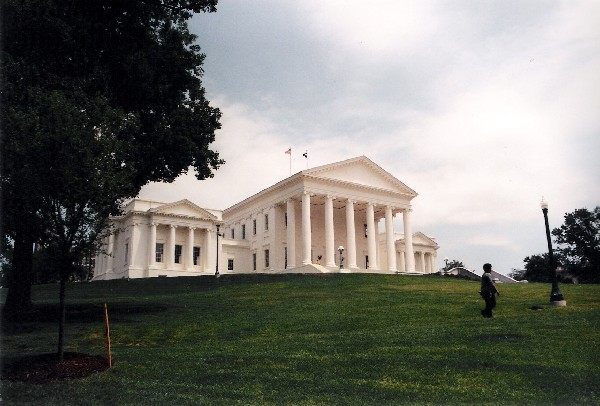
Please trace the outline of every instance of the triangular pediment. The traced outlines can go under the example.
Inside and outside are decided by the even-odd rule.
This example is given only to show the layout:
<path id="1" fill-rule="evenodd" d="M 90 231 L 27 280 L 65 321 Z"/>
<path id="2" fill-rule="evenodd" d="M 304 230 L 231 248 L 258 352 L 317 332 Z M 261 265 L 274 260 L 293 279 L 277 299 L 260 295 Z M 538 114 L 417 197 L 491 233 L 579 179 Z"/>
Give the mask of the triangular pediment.
<path id="1" fill-rule="evenodd" d="M 418 245 L 433 246 L 437 247 L 438 245 L 435 241 L 435 240 L 429 237 L 421 232 L 417 232 L 413 234 L 413 244 Z"/>
<path id="2" fill-rule="evenodd" d="M 412 234 L 412 242 L 414 246 L 420 246 L 431 247 L 437 250 L 439 246 L 435 240 L 435 239 L 430 237 L 419 231 Z M 404 234 L 396 234 L 396 242 L 403 245 L 405 242 Z M 384 236 L 383 232 L 381 235 Z"/>
<path id="3" fill-rule="evenodd" d="M 307 176 L 333 181 L 345 182 L 373 188 L 388 190 L 397 193 L 401 193 L 415 197 L 417 193 L 366 157 L 363 156 L 347 160 L 310 169 L 302 172 Z"/>
<path id="4" fill-rule="evenodd" d="M 160 214 L 180 216 L 191 217 L 207 220 L 218 220 L 215 216 L 206 210 L 186 199 L 184 199 L 179 201 L 162 205 L 148 211 L 155 214 Z"/>

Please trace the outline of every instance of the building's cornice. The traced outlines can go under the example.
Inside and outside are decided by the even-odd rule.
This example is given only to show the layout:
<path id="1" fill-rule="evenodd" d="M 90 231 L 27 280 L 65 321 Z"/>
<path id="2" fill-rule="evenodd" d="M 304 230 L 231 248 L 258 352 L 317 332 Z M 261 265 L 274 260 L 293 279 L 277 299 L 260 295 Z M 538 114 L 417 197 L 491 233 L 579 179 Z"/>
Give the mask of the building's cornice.
<path id="1" fill-rule="evenodd" d="M 244 217 L 243 212 L 252 206 L 254 212 L 257 205 L 263 209 L 280 203 L 293 196 L 298 196 L 303 192 L 327 194 L 331 191 L 321 191 L 306 183 L 312 182 L 343 187 L 352 190 L 370 193 L 390 198 L 410 201 L 417 196 L 415 192 L 366 157 L 363 156 L 336 163 L 321 166 L 299 172 L 247 198 L 223 211 L 223 218 L 231 218 L 235 221 L 239 217 Z M 323 177 L 318 175 L 332 169 L 354 164 L 358 162 L 364 163 L 387 180 L 397 186 L 399 190 L 386 189 L 334 178 Z M 271 197 L 293 184 L 298 184 L 302 187 L 274 198 Z M 406 208 L 410 204 L 399 204 L 401 208 Z M 344 197 L 351 198 L 352 194 L 344 194 Z"/>

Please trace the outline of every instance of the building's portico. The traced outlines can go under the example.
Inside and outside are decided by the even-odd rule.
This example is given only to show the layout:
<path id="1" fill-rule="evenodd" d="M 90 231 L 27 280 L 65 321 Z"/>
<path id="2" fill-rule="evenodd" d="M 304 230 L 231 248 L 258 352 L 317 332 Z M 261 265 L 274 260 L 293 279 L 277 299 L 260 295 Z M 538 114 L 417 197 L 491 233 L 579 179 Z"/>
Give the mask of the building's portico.
<path id="1" fill-rule="evenodd" d="M 340 267 L 338 247 L 344 247 L 344 268 L 351 270 L 364 270 L 397 272 L 397 251 L 395 245 L 394 220 L 401 212 L 405 234 L 411 234 L 411 201 L 417 194 L 364 156 L 341 162 L 303 171 L 223 211 L 223 219 L 226 228 L 234 231 L 224 234 L 246 239 L 241 227 L 246 228 L 246 224 L 252 222 L 253 233 L 248 237 L 257 243 L 253 254 L 258 256 L 267 249 L 270 259 L 268 271 L 291 270 L 304 265 L 316 263 L 332 268 Z M 257 235 L 254 231 L 257 211 L 273 217 L 272 230 L 259 230 Z M 404 268 L 405 272 L 415 272 L 415 262 L 413 258 L 412 243 L 407 241 L 405 250 L 407 259 Z M 377 244 L 381 226 L 384 231 L 386 245 L 382 248 Z M 383 254 L 386 260 L 379 260 Z"/>
<path id="2" fill-rule="evenodd" d="M 126 205 L 122 216 L 116 216 L 111 219 L 114 232 L 103 240 L 104 244 L 103 252 L 97 256 L 94 280 L 143 277 L 196 275 L 212 271 L 214 272 L 216 247 L 215 243 L 216 227 L 220 222 L 216 215 L 186 200 L 170 203 L 152 202 L 134 198 Z"/>

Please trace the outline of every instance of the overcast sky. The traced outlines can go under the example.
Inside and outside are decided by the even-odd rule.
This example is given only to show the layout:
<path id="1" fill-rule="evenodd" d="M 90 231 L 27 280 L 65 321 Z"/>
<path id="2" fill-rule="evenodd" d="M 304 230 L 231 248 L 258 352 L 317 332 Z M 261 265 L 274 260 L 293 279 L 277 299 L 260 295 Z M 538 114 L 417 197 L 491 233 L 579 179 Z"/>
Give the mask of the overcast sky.
<path id="1" fill-rule="evenodd" d="M 220 0 L 217 13 L 195 16 L 189 25 L 206 55 L 204 83 L 210 103 L 224 113 L 214 147 L 227 162 L 211 180 L 197 181 L 191 173 L 170 184 L 147 185 L 139 196 L 165 201 L 188 198 L 202 207 L 224 209 L 290 175 L 288 147 L 292 147 L 292 172 L 364 155 L 420 194 L 413 201 L 413 231 L 422 231 L 439 242 L 438 267 L 445 257 L 462 261 L 468 268 L 480 270 L 483 263 L 491 262 L 502 274 L 523 266 L 523 257 L 547 251 L 543 217 L 539 204 L 543 195 L 549 203 L 550 227 L 560 227 L 565 213 L 584 207 L 591 209 L 600 204 L 600 1 L 468 1 L 330 0 L 268 1 Z M 394 221 L 397 230 L 402 231 L 401 216 Z M 301 157 L 308 150 L 309 159 Z"/>

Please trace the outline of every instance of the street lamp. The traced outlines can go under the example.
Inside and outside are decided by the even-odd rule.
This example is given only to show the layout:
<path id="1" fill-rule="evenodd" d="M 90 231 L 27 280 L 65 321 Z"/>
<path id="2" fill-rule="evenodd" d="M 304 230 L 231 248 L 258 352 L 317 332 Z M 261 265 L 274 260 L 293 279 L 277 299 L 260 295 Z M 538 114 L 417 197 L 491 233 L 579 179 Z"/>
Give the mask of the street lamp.
<path id="1" fill-rule="evenodd" d="M 339 267 L 340 271 L 343 267 L 343 259 L 344 259 L 342 255 L 343 255 L 344 248 L 343 246 L 339 246 L 338 248 L 340 264 L 339 263 Z"/>
<path id="2" fill-rule="evenodd" d="M 549 225 L 548 216 L 548 204 L 543 197 L 540 204 L 544 217 L 549 256 L 549 264 L 552 287 L 550 298 L 550 303 L 557 306 L 566 306 L 566 302 L 558 287 L 558 283 L 555 265 L 554 261 L 552 245 Z"/>

